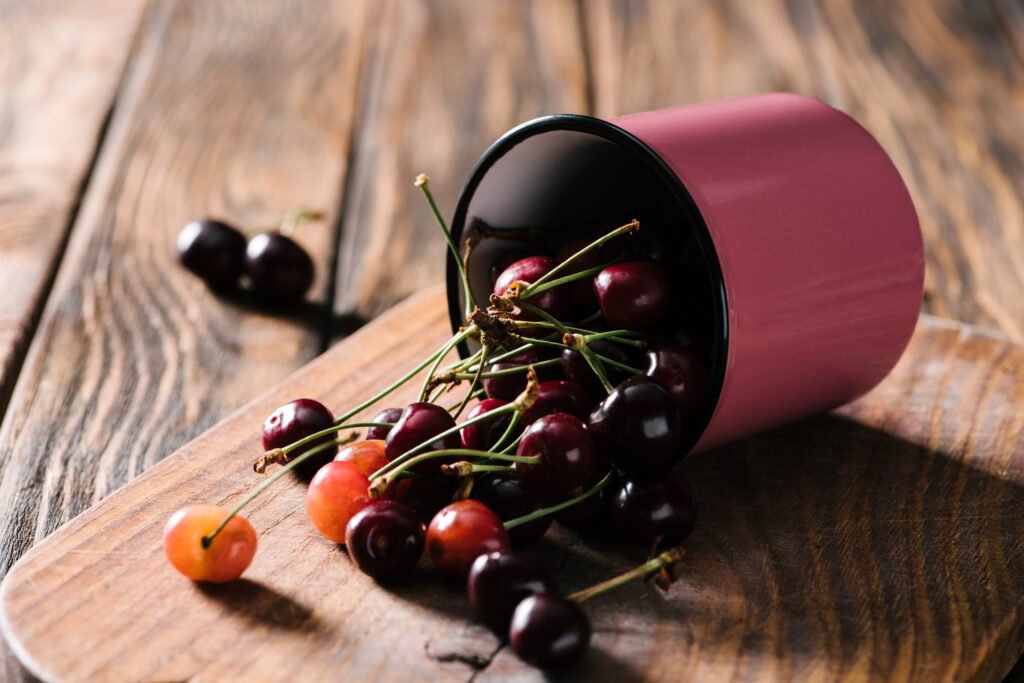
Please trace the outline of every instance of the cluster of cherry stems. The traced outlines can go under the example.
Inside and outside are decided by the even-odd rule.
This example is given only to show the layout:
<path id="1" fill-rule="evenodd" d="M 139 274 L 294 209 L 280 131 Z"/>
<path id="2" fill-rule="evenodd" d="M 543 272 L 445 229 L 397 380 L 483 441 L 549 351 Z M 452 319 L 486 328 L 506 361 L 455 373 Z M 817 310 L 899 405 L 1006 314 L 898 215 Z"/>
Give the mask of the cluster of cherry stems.
<path id="1" fill-rule="evenodd" d="M 280 407 L 263 424 L 264 454 L 254 466 L 260 474 L 276 463 L 282 466 L 231 509 L 206 504 L 177 510 L 164 528 L 164 552 L 175 569 L 194 581 L 225 582 L 238 579 L 256 554 L 256 532 L 239 511 L 290 470 L 309 478 L 305 512 L 322 536 L 345 547 L 357 567 L 379 581 L 393 580 L 411 571 L 424 552 L 443 574 L 468 580 L 468 596 L 475 616 L 508 642 L 521 659 L 546 669 L 576 662 L 589 646 L 591 628 L 579 603 L 634 578 L 653 578 L 664 589 L 678 577 L 683 541 L 692 531 L 697 513 L 688 486 L 671 468 L 680 459 L 685 423 L 699 405 L 708 380 L 705 364 L 694 350 L 660 334 L 673 307 L 673 282 L 666 268 L 654 260 L 638 260 L 629 242 L 640 227 L 635 220 L 595 239 L 567 244 L 558 257 L 530 256 L 492 267 L 493 294 L 486 309 L 472 299 L 465 266 L 423 177 L 415 183 L 422 189 L 459 265 L 466 305 L 464 326 L 448 341 L 386 389 L 337 418 L 320 402 L 304 397 Z M 577 532 L 602 525 L 650 548 L 651 559 L 634 570 L 563 598 L 551 572 L 539 558 L 519 550 L 542 537 L 554 519 Z M 354 418 L 425 371 L 419 402 L 382 411 L 368 422 Z M 461 400 L 446 408 L 437 401 L 465 382 L 470 386 Z M 444 366 L 453 350 L 471 340 L 480 350 Z M 356 441 L 355 428 L 368 428 L 365 439 Z"/>

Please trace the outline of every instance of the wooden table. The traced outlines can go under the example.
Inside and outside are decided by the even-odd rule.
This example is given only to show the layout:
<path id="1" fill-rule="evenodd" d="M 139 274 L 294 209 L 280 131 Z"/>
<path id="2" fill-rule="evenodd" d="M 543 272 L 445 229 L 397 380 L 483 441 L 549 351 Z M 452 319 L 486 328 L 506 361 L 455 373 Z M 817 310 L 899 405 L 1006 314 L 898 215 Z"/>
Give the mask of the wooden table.
<path id="1" fill-rule="evenodd" d="M 443 209 L 449 213 L 471 165 L 492 140 L 519 121 L 565 111 L 609 115 L 767 90 L 789 90 L 820 97 L 850 112 L 878 137 L 907 179 L 921 218 L 928 258 L 925 310 L 1024 339 L 1024 7 L 1016 0 L 880 2 L 708 2 L 569 0 L 463 2 L 207 0 L 0 0 L 0 429 L 0 575 L 33 543 L 298 367 L 362 323 L 442 275 L 443 245 L 411 183 L 417 172 L 428 172 Z M 187 218 L 213 213 L 256 230 L 298 205 L 325 210 L 328 220 L 303 226 L 297 237 L 314 255 L 319 271 L 310 303 L 283 316 L 266 314 L 243 298 L 217 299 L 173 263 L 174 237 Z"/>

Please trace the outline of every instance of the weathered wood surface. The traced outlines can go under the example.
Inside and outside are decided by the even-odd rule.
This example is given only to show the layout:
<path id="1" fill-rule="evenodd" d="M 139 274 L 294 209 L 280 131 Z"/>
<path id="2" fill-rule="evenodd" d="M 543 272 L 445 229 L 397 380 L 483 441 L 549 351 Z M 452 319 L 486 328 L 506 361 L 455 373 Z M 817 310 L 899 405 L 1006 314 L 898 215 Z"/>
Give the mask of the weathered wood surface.
<path id="1" fill-rule="evenodd" d="M 960 680 L 997 680 L 1013 663 L 1024 639 L 1024 548 L 1018 532 L 1024 522 L 1024 412 L 1024 346 L 957 324 L 924 318 L 905 357 L 885 384 L 847 408 L 692 458 L 684 464 L 702 510 L 697 530 L 687 543 L 686 576 L 665 596 L 640 583 L 588 604 L 596 630 L 593 650 L 565 680 Z M 288 478 L 255 504 L 248 515 L 261 534 L 259 552 L 244 581 L 224 587 L 199 587 L 176 575 L 161 556 L 160 529 L 172 511 L 186 502 L 231 503 L 260 479 L 251 471 L 264 415 L 292 395 L 316 395 L 335 407 L 350 405 L 380 387 L 439 344 L 448 332 L 441 293 L 437 289 L 394 309 L 36 546 L 8 575 L 2 590 L 3 631 L 37 675 L 64 680 L 470 680 L 544 680 L 521 663 L 483 629 L 468 622 L 461 586 L 443 581 L 424 563 L 410 581 L 385 590 L 358 572 L 335 546 L 321 539 L 303 515 L 303 484 Z M 645 551 L 562 535 L 540 546 L 570 591 L 641 560 Z M 417 383 L 394 399 L 409 401 Z"/>
<path id="2" fill-rule="evenodd" d="M 92 2 L 0 0 L 0 293 L 0 416 L 6 405 L 55 270 L 110 109 L 142 15 L 145 0 L 103 0 Z"/>
<path id="3" fill-rule="evenodd" d="M 661 0 L 598 0 L 582 3 L 597 116 L 605 116 L 771 90 L 788 90 L 820 98 L 850 113 L 878 138 L 906 179 L 922 222 L 927 258 L 925 311 L 998 330 L 1024 341 L 1024 125 L 1024 6 L 1018 1 L 964 2 L 957 0 L 836 0 L 832 2 Z"/>

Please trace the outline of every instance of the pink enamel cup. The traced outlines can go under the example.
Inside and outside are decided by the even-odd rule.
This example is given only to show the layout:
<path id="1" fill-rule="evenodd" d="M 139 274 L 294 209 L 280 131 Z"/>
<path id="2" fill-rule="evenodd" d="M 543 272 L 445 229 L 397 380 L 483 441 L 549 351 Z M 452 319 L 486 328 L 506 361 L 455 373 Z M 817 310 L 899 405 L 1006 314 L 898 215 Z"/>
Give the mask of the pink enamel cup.
<path id="1" fill-rule="evenodd" d="M 641 232 L 651 223 L 678 237 L 670 248 L 694 252 L 685 258 L 701 260 L 700 275 L 694 287 L 707 302 L 704 326 L 710 336 L 711 394 L 686 449 L 694 453 L 795 419 L 837 407 L 869 391 L 891 371 L 907 345 L 917 319 L 923 290 L 924 262 L 922 238 L 912 200 L 895 166 L 872 136 L 847 115 L 819 101 L 797 95 L 776 93 L 655 111 L 606 120 L 574 115 L 549 116 L 526 123 L 508 132 L 485 153 L 469 177 L 455 211 L 451 232 L 459 240 L 471 225 L 553 243 L 578 234 L 597 235 L 632 217 L 640 218 Z M 455 263 L 448 258 L 448 287 L 453 326 L 461 323 L 459 284 Z M 472 291 L 488 291 L 486 267 L 470 268 Z M 487 264 L 486 245 L 473 258 Z"/>

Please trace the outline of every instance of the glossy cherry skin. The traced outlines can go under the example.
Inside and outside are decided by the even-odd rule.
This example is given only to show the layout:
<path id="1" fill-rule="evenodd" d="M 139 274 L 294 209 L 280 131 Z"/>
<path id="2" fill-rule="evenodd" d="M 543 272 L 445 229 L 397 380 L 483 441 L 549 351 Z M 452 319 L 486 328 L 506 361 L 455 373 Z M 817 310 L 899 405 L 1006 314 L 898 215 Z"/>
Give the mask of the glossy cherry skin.
<path id="1" fill-rule="evenodd" d="M 341 544 L 345 543 L 346 526 L 351 518 L 371 501 L 368 495 L 369 479 L 354 463 L 333 461 L 323 466 L 312 479 L 307 490 L 306 503 L 307 516 L 322 535 L 333 542 Z"/>
<path id="2" fill-rule="evenodd" d="M 590 415 L 588 423 L 595 440 L 602 445 L 603 452 L 609 455 L 620 470 L 649 472 L 667 469 L 683 456 L 680 451 L 682 430 L 682 420 L 674 397 L 663 386 L 643 375 L 638 375 L 621 382 Z"/>
<path id="3" fill-rule="evenodd" d="M 369 477 L 389 463 L 385 454 L 385 442 L 378 439 L 369 440 L 357 441 L 342 447 L 334 458 L 335 461 L 346 461 L 355 464 L 362 473 Z"/>
<path id="4" fill-rule="evenodd" d="M 572 305 L 585 311 L 592 312 L 598 309 L 598 302 L 593 289 L 593 275 L 572 282 L 567 285 L 570 295 L 570 300 Z M 601 265 L 599 249 L 594 249 L 576 259 L 563 271 L 565 275 L 575 274 L 588 269 Z M 581 238 L 569 242 L 558 251 L 557 259 L 560 264 L 594 240 Z"/>
<path id="5" fill-rule="evenodd" d="M 401 416 L 403 409 L 401 408 L 394 407 L 384 409 L 370 420 L 372 422 L 378 422 L 395 424 Z M 393 427 L 371 427 L 367 430 L 365 438 L 368 440 L 385 440 Z"/>
<path id="6" fill-rule="evenodd" d="M 661 265 L 652 261 L 635 261 L 610 265 L 599 273 L 594 280 L 594 289 L 605 321 L 611 328 L 644 331 L 652 329 L 663 319 L 671 306 L 672 294 L 671 280 L 668 271 Z"/>
<path id="7" fill-rule="evenodd" d="M 510 402 L 516 399 L 525 389 L 527 382 L 527 375 L 526 371 L 486 378 L 482 381 L 486 395 L 490 398 L 496 398 Z M 557 357 L 557 349 L 546 349 L 533 348 L 526 349 L 504 361 L 500 361 L 486 367 L 488 372 L 520 367 Z M 555 380 L 561 378 L 561 371 L 556 367 L 547 366 L 536 369 L 539 381 Z"/>
<path id="8" fill-rule="evenodd" d="M 257 535 L 251 524 L 243 516 L 235 515 L 213 540 L 208 548 L 202 547 L 202 538 L 212 533 L 228 515 L 229 511 L 226 507 L 210 505 L 194 505 L 177 510 L 168 521 L 163 531 L 163 546 L 166 558 L 177 571 L 193 581 L 220 583 L 229 582 L 238 579 L 252 561 L 257 547 Z"/>
<path id="9" fill-rule="evenodd" d="M 607 394 L 599 379 L 581 353 L 567 348 L 562 351 L 561 368 L 568 379 L 581 385 L 593 396 L 602 398 Z M 588 348 L 596 353 L 629 366 L 639 369 L 643 368 L 643 356 L 638 350 L 631 352 L 635 347 L 631 347 L 606 340 L 598 339 L 588 343 Z M 604 362 L 604 372 L 613 386 L 628 378 L 632 373 Z"/>
<path id="10" fill-rule="evenodd" d="M 506 430 L 512 418 L 511 413 L 507 413 L 490 420 L 464 427 L 461 431 L 461 440 L 464 448 L 485 451 L 490 450 L 499 440 Z M 466 422 L 509 404 L 506 400 L 486 398 L 475 405 L 466 415 Z"/>
<path id="11" fill-rule="evenodd" d="M 690 535 L 696 522 L 697 510 L 690 488 L 684 480 L 674 473 L 624 475 L 612 491 L 611 502 L 611 514 L 613 522 L 624 537 L 648 546 L 657 541 L 661 547 L 669 547 L 679 544 Z"/>
<path id="12" fill-rule="evenodd" d="M 503 253 L 492 262 L 489 268 L 489 284 L 493 288 L 499 277 L 509 266 L 518 261 L 531 256 L 535 255 L 523 249 L 513 249 L 513 250 Z"/>
<path id="13" fill-rule="evenodd" d="M 212 219 L 193 220 L 185 225 L 178 236 L 176 245 L 179 262 L 187 269 L 202 279 L 213 289 L 225 289 L 235 286 L 244 271 L 245 261 L 246 240 L 241 232 L 228 224 Z"/>
<path id="14" fill-rule="evenodd" d="M 423 519 L 429 519 L 452 501 L 454 495 L 458 489 L 460 480 L 454 477 L 436 473 L 431 475 L 422 475 L 414 477 L 400 478 L 389 487 L 385 496 L 402 502 L 415 510 Z"/>
<path id="15" fill-rule="evenodd" d="M 611 495 L 616 486 L 616 479 L 615 474 L 602 490 L 570 507 L 563 509 L 554 515 L 555 520 L 562 526 L 577 532 L 584 532 L 610 521 L 610 513 Z M 595 470 L 583 487 L 584 490 L 589 490 L 599 483 L 609 470 L 608 466 L 600 462 L 600 458 L 595 457 Z"/>
<path id="16" fill-rule="evenodd" d="M 427 553 L 433 563 L 443 574 L 456 578 L 465 578 L 473 562 L 480 554 L 509 551 L 512 544 L 498 516 L 479 501 L 466 499 L 454 502 L 439 511 L 432 519 L 427 529 L 426 546 Z"/>
<path id="17" fill-rule="evenodd" d="M 481 502 L 497 514 L 503 522 L 527 515 L 542 507 L 541 500 L 526 491 L 514 473 L 496 472 L 482 475 L 475 481 L 472 491 L 472 497 Z M 516 527 L 508 531 L 513 548 L 524 548 L 538 541 L 546 532 L 551 524 L 551 516 L 547 515 Z"/>
<path id="18" fill-rule="evenodd" d="M 477 557 L 470 570 L 467 583 L 467 591 L 470 605 L 476 619 L 490 628 L 502 638 L 507 635 L 512 616 L 519 603 L 528 596 L 539 593 L 557 594 L 559 590 L 558 583 L 546 564 L 536 557 L 527 553 L 511 551 L 490 553 Z"/>
<path id="19" fill-rule="evenodd" d="M 312 285 L 314 278 L 314 264 L 308 253 L 291 238 L 276 232 L 260 233 L 251 238 L 247 244 L 245 266 L 254 292 L 272 303 L 284 303 L 300 300 Z"/>
<path id="20" fill-rule="evenodd" d="M 540 418 L 527 429 L 517 449 L 517 454 L 521 456 L 539 456 L 540 460 L 534 463 L 515 462 L 515 471 L 525 490 L 546 503 L 556 503 L 566 500 L 579 490 L 591 474 L 594 465 L 593 446 L 588 429 L 578 417 L 565 413 L 555 413 Z"/>
<path id="21" fill-rule="evenodd" d="M 594 401 L 589 392 L 580 385 L 574 382 L 565 380 L 552 380 L 538 383 L 537 398 L 532 405 L 524 411 L 521 420 L 524 425 L 530 425 L 541 417 L 555 413 L 567 413 L 585 419 L 589 413 Z"/>
<path id="22" fill-rule="evenodd" d="M 493 293 L 499 296 L 503 296 L 508 287 L 517 281 L 531 284 L 541 278 L 557 265 L 557 261 L 553 258 L 546 256 L 529 256 L 511 264 L 503 271 L 494 284 Z M 541 309 L 558 319 L 562 319 L 568 312 L 570 298 L 568 289 L 562 286 L 549 289 L 527 299 L 528 303 Z M 534 320 L 538 318 L 527 311 L 521 316 L 523 320 Z"/>
<path id="23" fill-rule="evenodd" d="M 510 645 L 518 657 L 529 664 L 542 669 L 556 669 L 570 666 L 580 659 L 588 648 L 591 637 L 591 628 L 589 619 L 578 604 L 566 598 L 549 593 L 542 593 L 525 597 L 514 610 L 509 633 Z"/>
<path id="24" fill-rule="evenodd" d="M 378 580 L 388 580 L 411 572 L 422 554 L 425 542 L 425 526 L 420 517 L 412 508 L 393 500 L 378 500 L 372 502 L 355 514 L 347 524 L 345 542 L 348 553 L 360 570 Z"/>
<path id="25" fill-rule="evenodd" d="M 284 447 L 301 439 L 334 426 L 334 417 L 330 410 L 320 402 L 307 398 L 300 398 L 283 405 L 266 418 L 263 427 L 262 443 L 264 450 Z M 329 448 L 298 465 L 295 470 L 296 474 L 308 481 L 323 465 L 332 460 L 337 451 L 337 447 Z M 336 434 L 329 434 L 290 454 L 292 459 L 313 447 L 336 440 Z"/>
<path id="26" fill-rule="evenodd" d="M 692 349 L 673 342 L 658 342 L 651 345 L 647 354 L 646 374 L 668 390 L 674 397 L 682 415 L 691 415 L 707 395 L 710 382 L 710 375 L 706 365 L 701 356 Z"/>
<path id="27" fill-rule="evenodd" d="M 407 406 L 386 439 L 386 454 L 390 462 L 425 442 L 431 442 L 419 452 L 461 448 L 461 441 L 458 431 L 440 439 L 436 439 L 437 435 L 455 427 L 456 423 L 448 411 L 439 405 L 427 402 L 416 402 Z M 451 462 L 447 457 L 425 462 L 413 469 L 420 473 L 429 473 L 438 472 L 441 462 Z"/>

